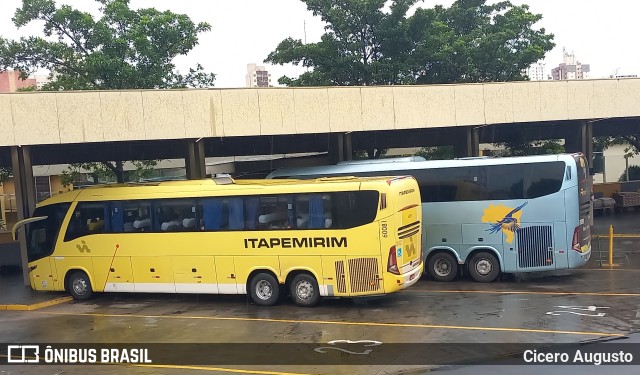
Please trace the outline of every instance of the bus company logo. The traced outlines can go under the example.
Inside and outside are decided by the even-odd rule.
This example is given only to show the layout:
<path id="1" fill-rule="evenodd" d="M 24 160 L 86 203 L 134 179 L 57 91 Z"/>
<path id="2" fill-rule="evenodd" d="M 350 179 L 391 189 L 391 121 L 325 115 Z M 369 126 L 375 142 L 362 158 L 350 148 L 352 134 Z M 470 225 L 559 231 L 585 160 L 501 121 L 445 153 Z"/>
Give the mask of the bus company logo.
<path id="1" fill-rule="evenodd" d="M 399 195 L 405 195 L 415 192 L 415 189 L 411 188 L 413 189 L 411 189 L 400 191 Z"/>
<path id="2" fill-rule="evenodd" d="M 526 202 L 515 208 L 504 206 L 506 205 L 496 205 L 490 204 L 484 211 L 484 215 L 481 222 L 490 223 L 490 227 L 485 231 L 489 231 L 492 234 L 501 231 L 506 235 L 505 241 L 508 243 L 513 243 L 514 237 L 514 233 L 520 228 L 522 209 L 529 202 Z"/>
<path id="3" fill-rule="evenodd" d="M 81 240 L 81 245 L 79 244 L 76 245 L 76 249 L 77 248 L 79 252 L 84 253 L 89 253 L 91 252 L 90 249 L 84 240 L 82 242 Z"/>

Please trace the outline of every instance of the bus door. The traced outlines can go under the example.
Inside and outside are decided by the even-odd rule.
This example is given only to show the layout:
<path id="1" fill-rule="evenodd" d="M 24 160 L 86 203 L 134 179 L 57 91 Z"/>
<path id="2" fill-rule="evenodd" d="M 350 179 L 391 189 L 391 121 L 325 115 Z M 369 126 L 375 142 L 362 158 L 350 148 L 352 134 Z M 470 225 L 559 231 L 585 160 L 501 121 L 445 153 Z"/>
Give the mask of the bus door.
<path id="1" fill-rule="evenodd" d="M 504 241 L 505 253 L 515 246 L 515 250 L 517 254 L 517 270 L 520 272 L 537 271 L 552 270 L 556 268 L 556 258 L 553 237 L 553 225 L 544 223 L 527 224 L 525 222 L 520 228 L 516 230 L 513 236 L 513 241 L 509 243 L 510 236 L 506 236 Z"/>

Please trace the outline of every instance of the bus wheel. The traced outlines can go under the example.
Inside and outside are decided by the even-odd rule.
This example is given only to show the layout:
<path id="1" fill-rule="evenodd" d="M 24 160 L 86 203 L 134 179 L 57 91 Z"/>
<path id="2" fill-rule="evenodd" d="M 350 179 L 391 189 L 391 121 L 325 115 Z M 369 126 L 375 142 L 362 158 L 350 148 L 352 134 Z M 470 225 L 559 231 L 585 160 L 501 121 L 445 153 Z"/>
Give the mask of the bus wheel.
<path id="1" fill-rule="evenodd" d="M 69 277 L 67 287 L 68 291 L 75 300 L 87 300 L 92 296 L 93 292 L 90 280 L 89 279 L 85 272 L 79 271 L 74 271 Z"/>
<path id="2" fill-rule="evenodd" d="M 259 273 L 252 278 L 250 288 L 250 294 L 253 301 L 255 304 L 263 306 L 272 306 L 278 301 L 280 286 L 276 279 L 271 275 L 267 273 Z"/>
<path id="3" fill-rule="evenodd" d="M 472 256 L 469 265 L 469 271 L 473 279 L 478 282 L 492 282 L 496 279 L 500 272 L 500 266 L 497 258 L 493 254 L 486 252 L 478 252 Z"/>
<path id="4" fill-rule="evenodd" d="M 311 307 L 316 305 L 320 298 L 319 287 L 314 277 L 307 274 L 298 274 L 293 279 L 291 283 L 291 294 L 294 301 L 297 305 L 305 307 Z"/>
<path id="5" fill-rule="evenodd" d="M 454 256 L 447 252 L 439 252 L 430 257 L 428 264 L 428 273 L 435 281 L 448 282 L 452 280 L 456 277 L 458 269 L 456 260 Z"/>

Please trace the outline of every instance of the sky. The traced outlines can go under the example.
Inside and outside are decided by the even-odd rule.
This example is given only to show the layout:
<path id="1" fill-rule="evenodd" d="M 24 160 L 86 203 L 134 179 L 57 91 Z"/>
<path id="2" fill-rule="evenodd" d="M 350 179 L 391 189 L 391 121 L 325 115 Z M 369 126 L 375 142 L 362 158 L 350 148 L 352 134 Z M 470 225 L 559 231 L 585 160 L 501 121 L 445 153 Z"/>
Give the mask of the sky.
<path id="1" fill-rule="evenodd" d="M 274 84 L 284 74 L 294 77 L 304 72 L 304 68 L 290 65 L 274 66 L 262 63 L 269 53 L 274 50 L 279 42 L 288 37 L 314 42 L 319 41 L 324 31 L 324 23 L 307 10 L 305 4 L 298 0 L 131 0 L 132 8 L 154 7 L 158 9 L 187 14 L 195 22 L 208 22 L 212 27 L 212 31 L 200 35 L 199 44 L 187 56 L 176 58 L 176 65 L 183 73 L 199 62 L 206 70 L 216 74 L 216 88 L 245 87 L 246 64 L 253 63 L 265 66 L 270 71 Z M 563 46 L 569 52 L 574 52 L 578 60 L 584 64 L 591 64 L 591 78 L 608 77 L 613 74 L 640 74 L 640 50 L 636 46 L 636 37 L 640 35 L 640 22 L 637 18 L 640 13 L 640 0 L 511 0 L 515 4 L 528 4 L 532 12 L 542 14 L 543 19 L 535 26 L 555 35 L 556 47 L 546 54 L 545 61 L 548 72 L 562 61 Z M 41 24 L 33 23 L 18 29 L 10 22 L 15 11 L 21 4 L 22 0 L 0 0 L 0 36 L 15 39 L 21 36 L 41 35 Z M 97 12 L 97 2 L 89 0 L 56 0 L 60 4 L 68 4 L 85 11 Z M 418 6 L 431 7 L 437 4 L 449 6 L 454 0 L 423 0 Z"/>

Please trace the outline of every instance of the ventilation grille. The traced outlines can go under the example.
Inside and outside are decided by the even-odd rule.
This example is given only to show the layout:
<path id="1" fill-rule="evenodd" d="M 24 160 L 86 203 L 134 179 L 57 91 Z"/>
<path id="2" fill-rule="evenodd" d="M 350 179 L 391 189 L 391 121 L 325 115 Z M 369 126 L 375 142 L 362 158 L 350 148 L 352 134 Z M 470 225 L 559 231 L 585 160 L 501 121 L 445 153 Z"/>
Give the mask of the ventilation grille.
<path id="1" fill-rule="evenodd" d="M 414 235 L 419 232 L 420 228 L 420 221 L 416 221 L 412 223 L 398 228 L 398 237 L 401 239 L 413 236 Z"/>
<path id="2" fill-rule="evenodd" d="M 530 227 L 520 228 L 517 232 L 518 258 L 519 268 L 525 268 L 549 266 L 553 265 L 554 258 L 553 253 L 553 243 L 551 226 L 532 226 Z"/>
<path id="3" fill-rule="evenodd" d="M 337 289 L 339 293 L 346 293 L 346 285 L 345 278 L 344 265 L 344 261 L 336 261 L 335 264 L 336 275 Z"/>
<path id="4" fill-rule="evenodd" d="M 380 285 L 378 269 L 378 263 L 376 258 L 356 258 L 354 259 L 349 259 L 349 271 L 351 291 L 353 293 L 372 292 L 380 290 Z"/>

